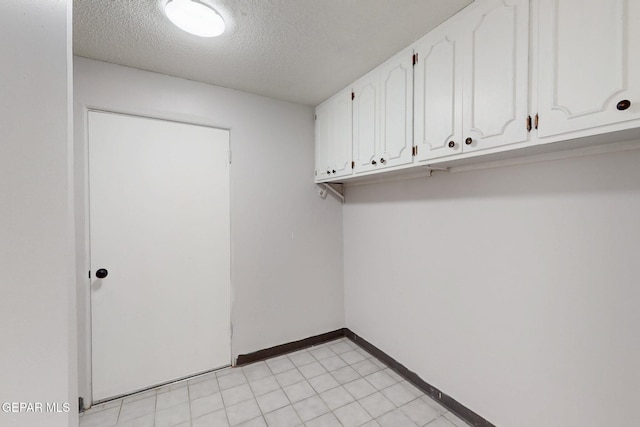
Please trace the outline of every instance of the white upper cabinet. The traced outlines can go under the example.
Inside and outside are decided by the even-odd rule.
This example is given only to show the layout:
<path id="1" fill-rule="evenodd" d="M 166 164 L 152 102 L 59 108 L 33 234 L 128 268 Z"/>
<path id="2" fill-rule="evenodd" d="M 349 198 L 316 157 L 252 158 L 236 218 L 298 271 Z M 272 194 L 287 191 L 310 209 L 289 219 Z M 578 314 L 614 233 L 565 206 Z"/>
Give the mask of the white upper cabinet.
<path id="1" fill-rule="evenodd" d="M 515 150 L 539 144 L 550 151 L 563 147 L 562 140 L 580 139 L 608 132 L 613 142 L 630 134 L 615 132 L 632 128 L 640 134 L 640 0 L 475 0 L 472 4 L 423 37 L 410 49 L 404 50 L 357 81 L 349 88 L 317 107 L 316 142 L 316 181 L 324 181 L 416 165 L 446 164 L 473 157 L 464 155 L 481 150 L 494 154 L 510 151 L 521 156 L 526 150 Z M 600 144 L 609 138 L 589 138 L 584 144 Z M 535 12 L 530 21 L 530 9 Z"/>
<path id="2" fill-rule="evenodd" d="M 539 0 L 538 91 L 539 122 L 538 135 L 544 137 L 632 120 L 640 118 L 640 0 Z"/>
<path id="3" fill-rule="evenodd" d="M 391 167 L 411 163 L 413 159 L 412 152 L 413 141 L 412 134 L 413 112 L 413 49 L 405 50 L 405 51 L 383 64 L 380 68 L 380 143 L 378 151 L 380 166 Z"/>
<path id="4" fill-rule="evenodd" d="M 413 159 L 412 154 L 413 86 L 412 50 L 405 50 L 360 79 L 353 86 L 353 144 L 354 170 L 356 174 L 411 163 Z"/>
<path id="5" fill-rule="evenodd" d="M 376 155 L 380 137 L 378 116 L 379 112 L 379 95 L 378 72 L 375 70 L 354 83 L 353 88 L 353 151 L 354 169 L 356 173 L 363 172 L 375 169 L 377 165 Z"/>
<path id="6" fill-rule="evenodd" d="M 329 160 L 329 108 L 327 102 L 316 107 L 315 114 L 315 181 L 321 181 L 327 178 L 331 175 L 327 172 L 330 171 Z"/>
<path id="7" fill-rule="evenodd" d="M 462 134 L 462 83 L 461 74 L 462 68 L 457 64 L 460 60 L 460 26 L 456 20 L 450 20 L 425 36 L 417 43 L 415 49 L 417 60 L 414 70 L 414 139 L 417 150 L 417 160 L 423 160 L 445 156 L 461 152 Z"/>
<path id="8" fill-rule="evenodd" d="M 527 123 L 528 111 L 529 27 L 529 0 L 486 0 L 478 2 L 465 13 L 462 22 L 468 33 L 463 40 L 461 65 L 463 69 L 463 125 L 464 151 L 471 151 L 527 141 L 528 137 Z"/>
<path id="9" fill-rule="evenodd" d="M 528 137 L 527 122 L 528 114 L 529 0 L 481 0 L 474 4 L 425 36 L 416 44 L 417 62 L 415 69 L 415 106 L 414 135 L 418 161 L 527 141 Z"/>
<path id="10" fill-rule="evenodd" d="M 315 178 L 317 182 L 352 174 L 351 164 L 352 158 L 352 110 L 351 89 L 345 89 L 316 108 L 316 161 Z"/>

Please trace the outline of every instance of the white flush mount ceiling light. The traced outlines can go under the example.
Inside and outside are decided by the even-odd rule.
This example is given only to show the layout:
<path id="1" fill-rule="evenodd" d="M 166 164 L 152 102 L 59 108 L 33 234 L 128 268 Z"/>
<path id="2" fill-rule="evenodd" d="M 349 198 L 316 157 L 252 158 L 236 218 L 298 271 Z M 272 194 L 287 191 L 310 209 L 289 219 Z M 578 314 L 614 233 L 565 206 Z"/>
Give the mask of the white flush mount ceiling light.
<path id="1" fill-rule="evenodd" d="M 181 29 L 189 33 L 202 37 L 215 37 L 221 35 L 225 29 L 225 23 L 221 16 L 211 7 L 197 0 L 170 0 L 165 6 L 165 13 L 171 22 Z"/>

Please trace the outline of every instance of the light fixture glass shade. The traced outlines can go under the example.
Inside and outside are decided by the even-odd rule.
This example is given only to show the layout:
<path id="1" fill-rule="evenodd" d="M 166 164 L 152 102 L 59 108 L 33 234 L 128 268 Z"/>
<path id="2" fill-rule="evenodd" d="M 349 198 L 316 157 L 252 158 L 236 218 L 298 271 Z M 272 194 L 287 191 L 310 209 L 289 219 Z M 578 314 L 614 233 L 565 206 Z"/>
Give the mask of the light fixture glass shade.
<path id="1" fill-rule="evenodd" d="M 165 13 L 171 22 L 181 29 L 197 36 L 204 37 L 213 37 L 218 36 L 224 32 L 225 28 L 225 23 L 221 16 L 212 8 L 196 0 L 170 0 L 165 6 Z"/>

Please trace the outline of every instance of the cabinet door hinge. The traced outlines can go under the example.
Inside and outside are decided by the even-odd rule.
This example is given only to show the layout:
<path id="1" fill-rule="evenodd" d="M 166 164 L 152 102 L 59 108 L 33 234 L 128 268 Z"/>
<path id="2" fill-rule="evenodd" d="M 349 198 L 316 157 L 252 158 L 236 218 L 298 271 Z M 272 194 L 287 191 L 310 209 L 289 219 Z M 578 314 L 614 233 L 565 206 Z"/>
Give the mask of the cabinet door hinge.
<path id="1" fill-rule="evenodd" d="M 526 120 L 526 128 L 529 133 L 532 129 L 532 119 L 530 115 L 529 115 Z"/>
<path id="2" fill-rule="evenodd" d="M 355 98 L 355 94 L 352 90 L 351 96 L 352 94 L 352 100 L 356 99 Z"/>
<path id="3" fill-rule="evenodd" d="M 351 164 L 351 168 L 354 169 L 355 167 L 355 161 L 352 161 Z"/>
<path id="4" fill-rule="evenodd" d="M 412 156 L 414 156 L 414 157 L 418 155 L 418 146 L 413 146 L 412 149 Z"/>
<path id="5" fill-rule="evenodd" d="M 538 129 L 539 123 L 539 116 L 536 112 L 534 123 L 535 130 L 536 129 Z"/>
<path id="6" fill-rule="evenodd" d="M 416 54 L 413 54 L 412 60 L 412 64 L 415 66 L 417 64 L 418 60 L 418 53 L 414 53 Z"/>

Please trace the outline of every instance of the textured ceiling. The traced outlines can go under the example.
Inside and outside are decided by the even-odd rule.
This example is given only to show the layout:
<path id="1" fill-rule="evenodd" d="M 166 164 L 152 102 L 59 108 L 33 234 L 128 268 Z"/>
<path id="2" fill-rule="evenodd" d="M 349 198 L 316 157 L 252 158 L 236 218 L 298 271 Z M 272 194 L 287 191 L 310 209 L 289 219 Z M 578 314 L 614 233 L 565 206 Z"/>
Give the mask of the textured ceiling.
<path id="1" fill-rule="evenodd" d="M 214 6 L 226 21 L 228 29 L 221 37 L 205 39 L 190 35 L 173 26 L 161 11 L 167 0 L 74 0 L 73 25 L 74 54 L 81 56 L 156 72 L 310 105 L 316 105 L 411 43 L 472 1 L 468 0 L 201 0 Z"/>

